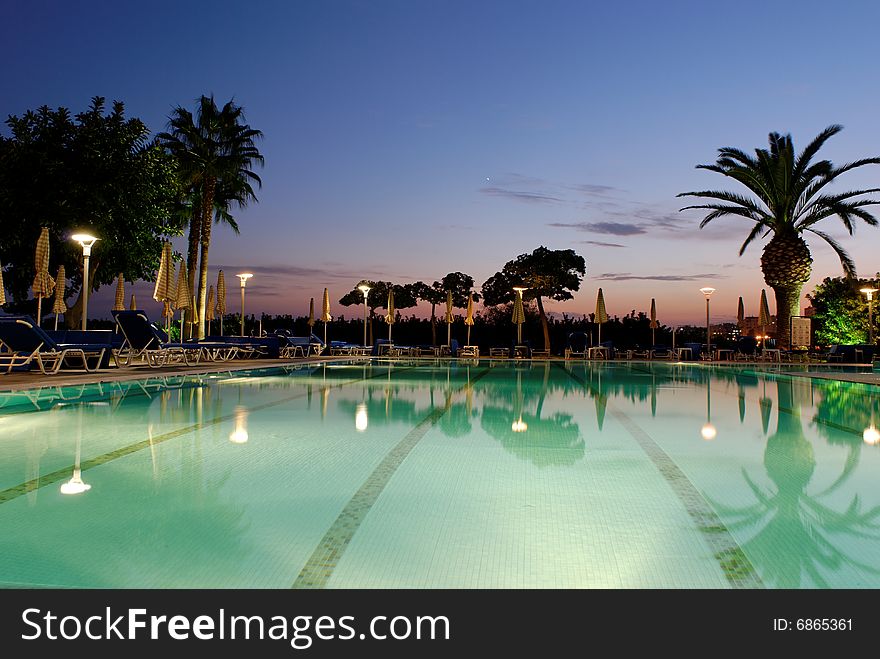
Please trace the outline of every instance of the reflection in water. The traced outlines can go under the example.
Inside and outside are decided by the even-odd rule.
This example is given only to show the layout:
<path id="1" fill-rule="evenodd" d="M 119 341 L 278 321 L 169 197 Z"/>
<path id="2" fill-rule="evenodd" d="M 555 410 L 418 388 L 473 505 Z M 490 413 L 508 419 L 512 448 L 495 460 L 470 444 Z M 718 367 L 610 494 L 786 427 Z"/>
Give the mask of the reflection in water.
<path id="1" fill-rule="evenodd" d="M 806 492 L 816 468 L 813 446 L 805 437 L 800 417 L 801 402 L 795 399 L 795 389 L 801 384 L 781 379 L 777 381 L 777 427 L 775 433 L 768 438 L 764 453 L 764 468 L 776 489 L 762 487 L 743 469 L 742 474 L 755 499 L 755 503 L 745 507 L 734 507 L 712 502 L 722 516 L 734 520 L 726 525 L 731 530 L 758 529 L 742 547 L 751 560 L 761 571 L 764 582 L 779 588 L 792 588 L 808 586 L 830 587 L 820 569 L 832 571 L 848 566 L 879 575 L 880 570 L 857 560 L 834 545 L 832 538 L 847 535 L 858 538 L 879 539 L 871 532 L 876 530 L 880 506 L 863 512 L 859 496 L 855 494 L 844 512 L 839 512 L 817 500 L 838 489 L 852 472 L 854 460 L 848 460 L 843 473 L 831 486 L 815 495 Z"/>
<path id="2" fill-rule="evenodd" d="M 543 409 L 551 387 L 549 363 L 542 368 L 529 369 L 525 372 L 518 370 L 515 384 L 511 383 L 509 378 L 484 379 L 476 385 L 484 400 L 479 424 L 487 434 L 500 442 L 505 450 L 540 467 L 574 465 L 585 456 L 585 444 L 578 425 L 571 414 L 563 412 L 545 413 Z M 563 388 L 567 388 L 567 383 L 563 382 Z M 524 373 L 528 379 L 523 382 Z"/>
<path id="3" fill-rule="evenodd" d="M 91 485 L 86 483 L 82 479 L 80 466 L 81 460 L 81 449 L 83 426 L 82 420 L 83 412 L 83 404 L 78 404 L 78 415 L 76 439 L 75 460 L 73 474 L 71 479 L 61 485 L 60 490 L 62 494 L 70 495 L 81 494 L 91 489 Z"/>
<path id="4" fill-rule="evenodd" d="M 355 427 L 357 431 L 362 432 L 366 431 L 368 427 L 368 412 L 366 403 L 358 403 L 356 408 L 355 419 Z"/>
<path id="5" fill-rule="evenodd" d="M 706 380 L 706 404 L 707 408 L 706 412 L 707 418 L 701 429 L 701 435 L 704 440 L 711 441 L 715 439 L 717 435 L 717 430 L 711 421 L 711 379 Z"/>
<path id="6" fill-rule="evenodd" d="M 230 442 L 237 444 L 242 444 L 247 442 L 249 438 L 247 427 L 248 408 L 242 405 L 236 405 L 234 412 L 234 430 L 230 433 L 229 438 Z"/>

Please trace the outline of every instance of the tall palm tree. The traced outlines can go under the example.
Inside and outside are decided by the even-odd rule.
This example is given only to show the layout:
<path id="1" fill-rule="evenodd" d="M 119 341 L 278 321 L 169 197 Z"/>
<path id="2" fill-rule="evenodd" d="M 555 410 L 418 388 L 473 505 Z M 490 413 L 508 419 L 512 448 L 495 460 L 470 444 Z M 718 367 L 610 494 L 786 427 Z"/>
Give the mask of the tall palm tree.
<path id="1" fill-rule="evenodd" d="M 243 123 L 243 109 L 230 101 L 218 109 L 213 97 L 201 96 L 196 118 L 187 110 L 179 106 L 175 108 L 169 121 L 169 131 L 159 135 L 166 148 L 177 157 L 183 182 L 193 191 L 193 211 L 198 215 L 191 224 L 190 237 L 190 251 L 197 241 L 199 248 L 198 322 L 200 339 L 205 336 L 205 305 L 207 293 L 208 259 L 213 219 L 228 221 L 231 217 L 228 210 L 233 202 L 242 207 L 255 198 L 252 183 L 261 184 L 260 178 L 251 169 L 255 163 L 262 165 L 264 160 L 254 142 L 262 137 L 262 132 Z"/>
<path id="2" fill-rule="evenodd" d="M 837 254 L 846 276 L 855 276 L 855 265 L 843 247 L 829 235 L 815 228 L 816 223 L 828 217 L 837 216 L 851 235 L 854 220 L 860 219 L 874 227 L 879 221 L 864 207 L 880 203 L 876 200 L 859 198 L 863 195 L 878 192 L 880 187 L 832 194 L 822 191 L 843 173 L 868 164 L 880 164 L 880 158 L 865 158 L 837 167 L 827 160 L 812 161 L 816 154 L 828 139 L 842 130 L 840 125 L 831 125 L 822 132 L 797 156 L 790 135 L 769 134 L 769 149 L 755 149 L 755 157 L 733 147 L 720 148 L 716 164 L 696 166 L 725 175 L 744 185 L 755 196 L 746 196 L 733 192 L 711 190 L 680 193 L 678 197 L 691 196 L 717 200 L 711 203 L 689 206 L 681 209 L 705 209 L 710 211 L 701 222 L 700 229 L 719 216 L 735 215 L 755 222 L 740 250 L 740 256 L 754 239 L 773 234 L 763 251 L 760 263 L 766 282 L 775 292 L 777 311 L 777 335 L 782 348 L 788 345 L 787 329 L 791 315 L 798 315 L 801 290 L 811 273 L 812 256 L 802 234 L 809 232 L 825 240 Z"/>

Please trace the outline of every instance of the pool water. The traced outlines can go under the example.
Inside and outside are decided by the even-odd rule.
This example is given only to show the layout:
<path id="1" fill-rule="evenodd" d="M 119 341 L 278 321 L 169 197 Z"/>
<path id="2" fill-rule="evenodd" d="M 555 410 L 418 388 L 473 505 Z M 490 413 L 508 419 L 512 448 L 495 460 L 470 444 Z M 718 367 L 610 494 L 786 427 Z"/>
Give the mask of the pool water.
<path id="1" fill-rule="evenodd" d="M 373 362 L 354 361 L 0 394 L 0 584 L 13 587 L 208 588 L 880 588 L 880 444 L 872 444 L 880 424 L 880 398 L 874 386 L 783 374 L 788 369 L 653 363 L 463 361 Z"/>

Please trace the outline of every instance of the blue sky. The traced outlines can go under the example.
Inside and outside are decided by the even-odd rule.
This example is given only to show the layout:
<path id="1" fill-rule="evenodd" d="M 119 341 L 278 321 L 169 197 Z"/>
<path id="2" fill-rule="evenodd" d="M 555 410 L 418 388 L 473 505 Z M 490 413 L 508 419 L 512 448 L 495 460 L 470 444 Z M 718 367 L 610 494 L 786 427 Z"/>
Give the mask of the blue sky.
<path id="1" fill-rule="evenodd" d="M 836 163 L 879 154 L 876 31 L 880 10 L 873 3 L 763 2 L 295 2 L 51 2 L 6 0 L 0 25 L 0 113 L 6 116 L 45 104 L 82 110 L 94 94 L 124 101 L 128 112 L 159 132 L 174 104 L 191 107 L 202 92 L 243 105 L 249 124 L 264 131 L 261 202 L 240 213 L 241 237 L 219 228 L 210 254 L 211 273 L 249 270 L 257 274 L 248 287 L 248 309 L 300 314 L 329 286 L 336 313 L 352 314 L 334 303 L 361 278 L 430 282 L 453 270 L 468 272 L 481 284 L 508 260 L 541 244 L 556 249 L 573 248 L 587 259 L 588 274 L 574 300 L 547 307 L 574 315 L 593 311 L 599 285 L 612 315 L 648 309 L 653 296 L 664 323 L 703 322 L 702 285 L 714 285 L 713 312 L 721 320 L 735 317 L 737 296 L 745 296 L 747 314 L 755 314 L 763 281 L 759 268 L 760 244 L 738 258 L 738 248 L 750 228 L 745 221 L 721 220 L 699 232 L 697 213 L 680 213 L 679 191 L 730 186 L 720 176 L 693 168 L 713 160 L 718 146 L 760 147 L 770 131 L 790 132 L 801 147 L 829 123 L 845 125 L 822 153 Z M 877 229 L 859 226 L 856 238 L 843 238 L 862 275 L 877 272 Z M 841 274 L 832 250 L 813 239 L 814 275 L 805 292 L 825 276 Z M 842 178 L 838 189 L 877 186 L 880 166 Z M 824 228 L 839 238 L 845 233 L 833 219 Z M 140 301 L 152 290 L 143 283 L 136 288 Z"/>

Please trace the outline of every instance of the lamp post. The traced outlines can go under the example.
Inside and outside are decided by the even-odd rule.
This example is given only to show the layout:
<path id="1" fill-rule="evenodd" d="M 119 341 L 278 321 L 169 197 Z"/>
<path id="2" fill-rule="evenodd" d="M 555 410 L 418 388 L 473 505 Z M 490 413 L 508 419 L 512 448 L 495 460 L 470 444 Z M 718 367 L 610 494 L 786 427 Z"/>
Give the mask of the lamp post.
<path id="1" fill-rule="evenodd" d="M 716 289 L 711 287 L 705 287 L 700 289 L 700 292 L 705 295 L 706 303 L 706 317 L 707 339 L 707 353 L 711 360 L 711 342 L 710 319 L 710 298 Z"/>
<path id="2" fill-rule="evenodd" d="M 368 302 L 368 294 L 371 289 L 369 285 L 365 284 L 361 284 L 357 287 L 364 294 L 364 347 L 367 348 L 367 324 Z"/>
<path id="3" fill-rule="evenodd" d="M 236 275 L 240 278 L 241 298 L 241 336 L 245 336 L 245 289 L 247 280 L 253 277 L 253 273 L 241 273 Z"/>
<path id="4" fill-rule="evenodd" d="M 71 236 L 71 239 L 80 243 L 83 251 L 83 307 L 81 325 L 81 330 L 86 330 L 87 322 L 87 313 L 89 290 L 89 264 L 91 249 L 94 244 L 99 238 L 84 233 L 82 234 L 75 234 Z"/>
<path id="5" fill-rule="evenodd" d="M 860 289 L 860 292 L 866 294 L 869 306 L 869 342 L 872 346 L 874 343 L 873 314 L 873 294 L 879 289 L 868 287 Z"/>

